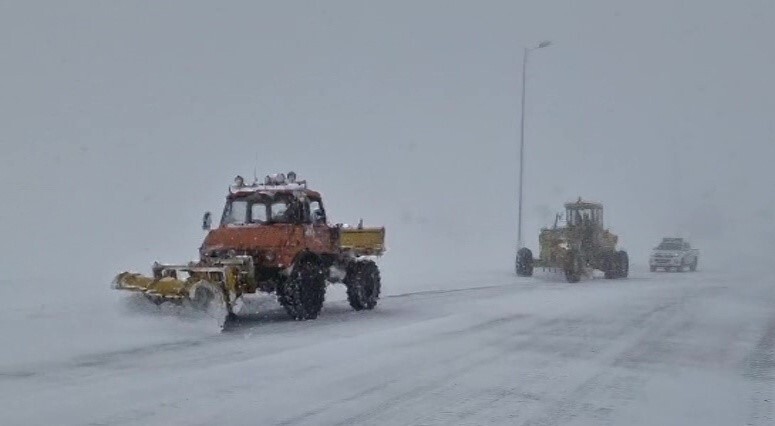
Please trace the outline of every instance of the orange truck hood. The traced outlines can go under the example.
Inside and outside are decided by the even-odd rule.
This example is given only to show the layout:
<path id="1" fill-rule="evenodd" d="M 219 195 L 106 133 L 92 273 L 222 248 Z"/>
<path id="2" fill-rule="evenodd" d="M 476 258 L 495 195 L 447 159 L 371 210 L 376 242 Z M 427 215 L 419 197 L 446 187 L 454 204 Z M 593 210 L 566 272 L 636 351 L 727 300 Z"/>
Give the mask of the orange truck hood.
<path id="1" fill-rule="evenodd" d="M 293 225 L 278 224 L 271 226 L 245 226 L 223 227 L 211 230 L 206 237 L 202 245 L 203 251 L 218 250 L 254 251 L 265 249 L 270 249 L 292 245 L 298 238 L 295 234 Z"/>

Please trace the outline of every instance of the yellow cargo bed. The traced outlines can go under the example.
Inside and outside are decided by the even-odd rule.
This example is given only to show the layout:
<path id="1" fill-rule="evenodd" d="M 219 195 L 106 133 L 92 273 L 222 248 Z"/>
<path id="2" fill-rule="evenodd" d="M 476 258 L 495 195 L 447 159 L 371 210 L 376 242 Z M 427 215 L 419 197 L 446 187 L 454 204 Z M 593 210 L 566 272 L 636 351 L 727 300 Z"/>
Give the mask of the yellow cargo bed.
<path id="1" fill-rule="evenodd" d="M 340 246 L 343 251 L 348 251 L 352 252 L 356 255 L 367 256 L 382 255 L 385 250 L 385 227 L 378 228 L 342 228 L 340 232 Z"/>

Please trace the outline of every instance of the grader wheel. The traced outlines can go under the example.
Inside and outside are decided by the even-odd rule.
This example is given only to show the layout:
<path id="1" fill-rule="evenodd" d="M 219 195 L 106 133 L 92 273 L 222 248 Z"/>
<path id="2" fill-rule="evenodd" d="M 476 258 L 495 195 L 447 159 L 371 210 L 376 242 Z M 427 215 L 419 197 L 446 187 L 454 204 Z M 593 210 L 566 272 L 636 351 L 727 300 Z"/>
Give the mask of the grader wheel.
<path id="1" fill-rule="evenodd" d="M 629 259 L 628 255 L 626 251 L 621 250 L 617 252 L 617 278 L 627 278 L 629 273 Z"/>
<path id="2" fill-rule="evenodd" d="M 620 269 L 619 266 L 619 256 L 614 250 L 607 252 L 603 255 L 602 264 L 602 270 L 604 273 L 604 279 L 614 279 L 619 278 Z"/>
<path id="3" fill-rule="evenodd" d="M 569 283 L 576 283 L 580 281 L 583 270 L 583 266 L 582 259 L 579 253 L 574 251 L 569 253 L 564 266 L 564 271 L 566 279 Z"/>
<path id="4" fill-rule="evenodd" d="M 515 268 L 516 270 L 516 274 L 521 277 L 529 277 L 533 275 L 534 266 L 533 262 L 534 262 L 532 251 L 529 249 L 524 247 L 519 249 L 517 253 Z"/>

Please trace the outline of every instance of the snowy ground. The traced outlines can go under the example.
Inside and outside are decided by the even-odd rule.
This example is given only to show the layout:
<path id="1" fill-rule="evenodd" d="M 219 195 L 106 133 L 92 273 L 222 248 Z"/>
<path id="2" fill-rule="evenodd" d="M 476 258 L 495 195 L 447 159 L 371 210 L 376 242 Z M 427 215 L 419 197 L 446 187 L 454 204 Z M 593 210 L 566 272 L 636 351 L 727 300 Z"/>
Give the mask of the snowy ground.
<path id="1" fill-rule="evenodd" d="M 293 322 L 270 300 L 257 298 L 250 308 L 258 310 L 229 333 L 218 333 L 206 322 L 187 323 L 168 312 L 140 314 L 106 290 L 89 299 L 50 291 L 36 298 L 13 298 L 12 282 L 2 283 L 0 322 L 3 346 L 0 356 L 0 425 L 167 425 L 176 424 L 281 425 L 362 424 L 686 425 L 775 425 L 775 291 L 768 276 L 740 271 L 728 272 L 704 270 L 696 273 L 651 273 L 635 271 L 627 281 L 592 279 L 571 285 L 550 274 L 519 280 L 506 271 L 410 286 L 384 284 L 388 295 L 373 312 L 353 312 L 343 300 L 341 288 L 331 292 L 322 316 L 317 321 Z"/>

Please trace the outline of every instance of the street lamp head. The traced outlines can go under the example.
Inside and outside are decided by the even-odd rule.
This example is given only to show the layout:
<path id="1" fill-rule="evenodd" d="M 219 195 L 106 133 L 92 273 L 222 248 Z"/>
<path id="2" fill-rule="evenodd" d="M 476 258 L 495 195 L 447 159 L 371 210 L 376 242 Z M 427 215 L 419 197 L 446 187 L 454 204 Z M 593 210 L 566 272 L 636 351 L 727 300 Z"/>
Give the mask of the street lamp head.
<path id="1" fill-rule="evenodd" d="M 544 48 L 549 47 L 552 43 L 551 41 L 547 40 L 540 42 L 537 47 L 538 48 Z"/>

